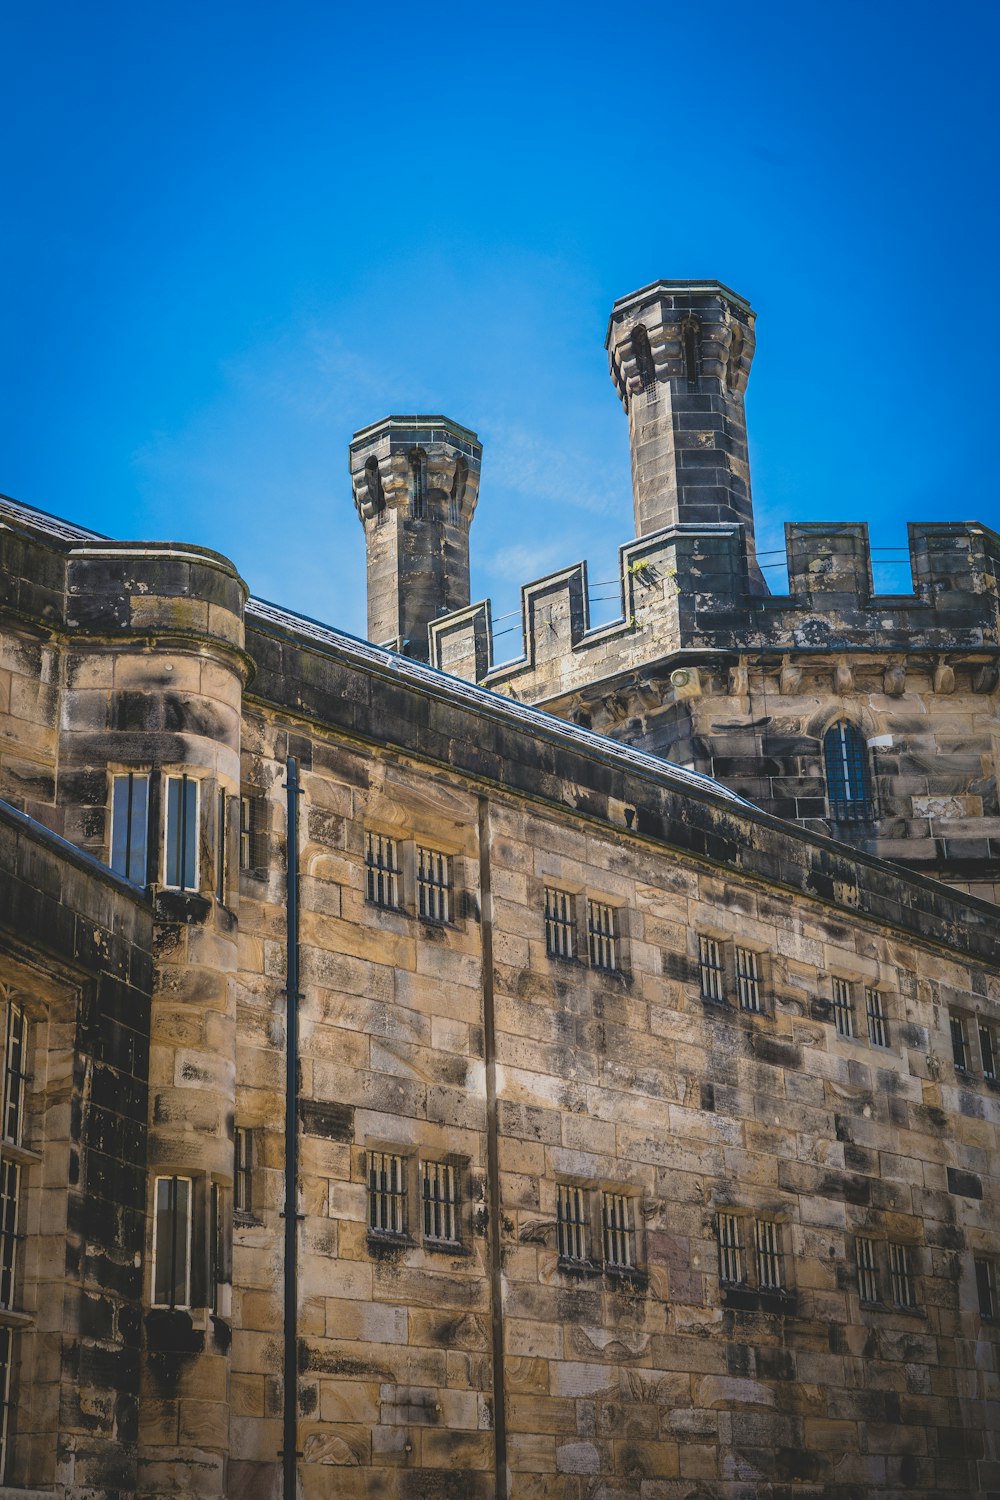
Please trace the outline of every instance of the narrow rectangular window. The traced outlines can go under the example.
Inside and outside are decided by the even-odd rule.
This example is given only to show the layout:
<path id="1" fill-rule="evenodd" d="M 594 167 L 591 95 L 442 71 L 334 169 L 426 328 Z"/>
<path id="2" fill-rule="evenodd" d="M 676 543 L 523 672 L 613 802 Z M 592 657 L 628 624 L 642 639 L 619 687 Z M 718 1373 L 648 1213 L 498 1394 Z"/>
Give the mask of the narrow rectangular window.
<path id="1" fill-rule="evenodd" d="M 991 1259 L 983 1258 L 976 1258 L 974 1263 L 980 1312 L 982 1319 L 995 1320 L 998 1315 L 998 1307 L 995 1263 Z"/>
<path id="2" fill-rule="evenodd" d="M 417 881 L 418 913 L 422 919 L 434 922 L 446 923 L 450 922 L 450 863 L 447 856 L 437 851 L 417 846 Z"/>
<path id="3" fill-rule="evenodd" d="M 961 1071 L 968 1071 L 968 1047 L 966 1033 L 965 1018 L 958 1013 L 953 1011 L 948 1013 L 953 1055 L 954 1066 Z"/>
<path id="4" fill-rule="evenodd" d="M 546 952 L 548 956 L 571 960 L 575 955 L 575 933 L 574 900 L 572 894 L 553 887 L 545 887 L 545 926 Z"/>
<path id="5" fill-rule="evenodd" d="M 866 1236 L 856 1236 L 856 1244 L 859 1287 L 859 1294 L 862 1301 L 872 1303 L 879 1301 L 878 1286 L 877 1250 L 875 1239 Z"/>
<path id="6" fill-rule="evenodd" d="M 910 1252 L 906 1245 L 890 1243 L 888 1249 L 892 1301 L 899 1306 L 910 1307 L 915 1306 L 915 1299 Z"/>
<path id="7" fill-rule="evenodd" d="M 560 1258 L 577 1263 L 585 1263 L 588 1258 L 588 1212 L 587 1191 L 582 1188 L 565 1184 L 557 1184 L 557 1244 Z"/>
<path id="8" fill-rule="evenodd" d="M 448 1163 L 423 1161 L 421 1165 L 421 1173 L 423 1213 L 423 1232 L 426 1239 L 437 1242 L 455 1243 L 459 1242 L 459 1207 L 458 1174 L 455 1167 Z"/>
<path id="9" fill-rule="evenodd" d="M 850 981 L 835 976 L 832 981 L 835 1026 L 838 1034 L 847 1038 L 853 1038 L 855 1034 L 851 986 Z"/>
<path id="10" fill-rule="evenodd" d="M 629 1198 L 625 1195 L 606 1191 L 603 1195 L 603 1229 L 605 1265 L 612 1269 L 630 1269 L 635 1265 L 634 1248 L 634 1232 L 631 1219 Z"/>
<path id="11" fill-rule="evenodd" d="M 17 1260 L 20 1168 L 17 1163 L 0 1160 L 0 1308 L 9 1310 L 14 1308 L 16 1264 Z"/>
<path id="12" fill-rule="evenodd" d="M 3 1140 L 17 1146 L 23 1145 L 25 1106 L 25 1087 L 27 1079 L 28 1024 L 24 1010 L 11 1000 L 7 1007 L 5 1034 L 2 1089 L 2 1104 L 0 1108 L 0 1134 Z"/>
<path id="13" fill-rule="evenodd" d="M 366 836 L 366 892 L 367 900 L 377 906 L 389 909 L 399 909 L 399 871 L 396 840 L 380 834 L 368 832 Z"/>
<path id="14" fill-rule="evenodd" d="M 111 856 L 111 869 L 139 886 L 147 884 L 149 784 L 149 775 L 137 773 L 114 774 L 112 784 Z"/>
<path id="15" fill-rule="evenodd" d="M 587 906 L 590 963 L 594 968 L 613 972 L 617 966 L 617 939 L 614 908 L 610 904 L 594 901 L 588 901 Z"/>
<path id="16" fill-rule="evenodd" d="M 869 1041 L 873 1046 L 886 1047 L 888 1042 L 885 1012 L 883 994 L 877 989 L 866 985 L 865 990 L 865 1001 Z"/>
<path id="17" fill-rule="evenodd" d="M 240 800 L 239 869 L 261 879 L 267 874 L 268 858 L 267 825 L 267 799 L 258 795 L 242 793 Z"/>
<path id="18" fill-rule="evenodd" d="M 369 1155 L 369 1228 L 373 1234 L 402 1235 L 406 1232 L 405 1193 L 405 1160 L 401 1155 L 372 1151 Z"/>
<path id="19" fill-rule="evenodd" d="M 222 1279 L 223 1255 L 222 1235 L 223 1231 L 223 1220 L 221 1198 L 221 1191 L 218 1184 L 212 1182 L 210 1189 L 209 1216 L 209 1300 L 213 1313 L 219 1313 L 219 1284 Z"/>
<path id="20" fill-rule="evenodd" d="M 722 1001 L 724 997 L 724 973 L 721 946 L 717 940 L 700 934 L 699 941 L 699 965 L 701 992 L 703 998 L 714 1001 Z"/>
<path id="21" fill-rule="evenodd" d="M 11 1394 L 13 1379 L 14 1347 L 14 1336 L 11 1329 L 0 1326 L 0 1484 L 4 1483 L 8 1477 L 7 1468 L 10 1416 L 13 1405 Z"/>
<path id="22" fill-rule="evenodd" d="M 184 775 L 167 777 L 165 856 L 165 886 L 182 890 L 196 890 L 198 883 L 198 803 L 199 784 L 197 779 Z"/>
<path id="23" fill-rule="evenodd" d="M 719 1213 L 717 1221 L 719 1252 L 719 1267 L 720 1281 L 727 1285 L 738 1285 L 744 1283 L 745 1277 L 740 1217 L 733 1214 Z"/>
<path id="24" fill-rule="evenodd" d="M 233 1205 L 235 1213 L 248 1214 L 253 1211 L 253 1137 L 250 1130 L 242 1127 L 234 1127 L 234 1176 Z"/>
<path id="25" fill-rule="evenodd" d="M 227 865 L 227 848 L 226 831 L 228 800 L 225 790 L 219 789 L 217 797 L 216 879 L 216 895 L 219 902 L 224 902 L 226 897 Z"/>
<path id="26" fill-rule="evenodd" d="M 758 1285 L 761 1290 L 772 1291 L 782 1290 L 784 1286 L 783 1271 L 783 1259 L 780 1241 L 780 1230 L 778 1224 L 771 1220 L 758 1218 L 755 1222 L 755 1237 Z"/>
<path id="27" fill-rule="evenodd" d="M 758 953 L 752 950 L 737 946 L 735 952 L 737 987 L 739 1005 L 742 1010 L 759 1014 L 762 1010 L 760 964 Z"/>
<path id="28" fill-rule="evenodd" d="M 191 1283 L 192 1182 L 188 1177 L 157 1177 L 155 1184 L 153 1267 L 153 1305 L 172 1307 L 190 1307 Z"/>
<path id="29" fill-rule="evenodd" d="M 978 1028 L 979 1032 L 980 1050 L 984 1078 L 995 1082 L 997 1078 L 997 1061 L 995 1039 L 993 1028 L 989 1024 L 980 1022 Z"/>

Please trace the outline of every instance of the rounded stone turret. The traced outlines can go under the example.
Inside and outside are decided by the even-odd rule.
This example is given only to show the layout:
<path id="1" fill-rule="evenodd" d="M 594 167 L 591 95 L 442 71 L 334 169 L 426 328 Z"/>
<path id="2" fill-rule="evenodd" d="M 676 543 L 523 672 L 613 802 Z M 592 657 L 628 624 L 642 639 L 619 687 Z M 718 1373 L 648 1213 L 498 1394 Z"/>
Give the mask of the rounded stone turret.
<path id="1" fill-rule="evenodd" d="M 428 657 L 428 627 L 434 618 L 469 604 L 469 531 L 478 495 L 482 449 L 476 434 L 443 416 L 392 416 L 356 432 L 350 446 L 350 466 L 355 504 L 365 530 L 367 553 L 369 639 L 425 661 Z"/>

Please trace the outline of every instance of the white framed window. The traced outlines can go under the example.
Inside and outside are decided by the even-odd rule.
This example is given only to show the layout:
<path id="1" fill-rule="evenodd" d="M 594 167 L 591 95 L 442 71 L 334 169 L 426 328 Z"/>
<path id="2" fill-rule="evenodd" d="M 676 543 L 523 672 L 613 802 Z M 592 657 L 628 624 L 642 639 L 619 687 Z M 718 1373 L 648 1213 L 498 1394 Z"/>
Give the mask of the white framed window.
<path id="1" fill-rule="evenodd" d="M 199 827 L 199 811 L 200 789 L 198 779 L 186 774 L 165 776 L 164 843 L 164 886 L 179 890 L 198 890 Z"/>
<path id="2" fill-rule="evenodd" d="M 865 1003 L 869 1042 L 874 1046 L 888 1047 L 888 1034 L 884 996 L 877 988 L 865 986 Z"/>
<path id="3" fill-rule="evenodd" d="M 763 1011 L 761 962 L 760 955 L 754 950 L 735 945 L 735 963 L 738 1003 L 741 1010 L 759 1014 Z"/>
<path id="4" fill-rule="evenodd" d="M 891 1295 L 893 1303 L 901 1307 L 912 1307 L 916 1305 L 911 1250 L 906 1244 L 890 1243 L 888 1247 L 888 1255 Z"/>
<path id="5" fill-rule="evenodd" d="M 110 866 L 112 870 L 138 885 L 145 886 L 148 878 L 148 826 L 150 777 L 148 773 L 127 772 L 112 775 L 111 837 L 110 842 Z"/>
<path id="6" fill-rule="evenodd" d="M 425 1240 L 456 1245 L 460 1240 L 460 1224 L 459 1175 L 455 1164 L 437 1161 L 421 1161 L 421 1192 L 423 1215 L 423 1233 Z"/>
<path id="7" fill-rule="evenodd" d="M 0 1308 L 11 1311 L 15 1306 L 15 1279 L 17 1271 L 18 1225 L 20 1205 L 21 1168 L 18 1163 L 7 1160 L 0 1160 Z"/>
<path id="8" fill-rule="evenodd" d="M 0 1137 L 9 1144 L 17 1146 L 23 1145 L 29 1033 L 29 1023 L 24 1009 L 13 1000 L 9 1000 L 6 1009 L 4 1040 L 2 1091 L 0 1098 Z"/>
<path id="9" fill-rule="evenodd" d="M 965 1072 L 969 1070 L 969 1052 L 967 1031 L 965 1017 L 959 1012 L 949 1011 L 949 1025 L 955 1069 Z"/>
<path id="10" fill-rule="evenodd" d="M 725 993 L 722 946 L 717 939 L 701 934 L 698 939 L 699 951 L 699 974 L 702 998 L 714 1001 L 723 1001 Z"/>
<path id="11" fill-rule="evenodd" d="M 417 846 L 417 902 L 418 914 L 422 919 L 433 922 L 448 923 L 451 919 L 451 900 L 450 862 L 447 855 L 422 846 Z"/>
<path id="12" fill-rule="evenodd" d="M 253 1212 L 253 1186 L 254 1152 L 252 1131 L 237 1125 L 234 1129 L 234 1169 L 233 1206 L 234 1212 L 247 1216 Z"/>
<path id="13" fill-rule="evenodd" d="M 618 947 L 616 914 L 614 908 L 608 903 L 588 899 L 587 905 L 589 956 L 592 967 L 607 971 L 614 971 L 618 964 Z"/>
<path id="14" fill-rule="evenodd" d="M 154 1187 L 154 1222 L 152 1282 L 154 1307 L 186 1308 L 191 1306 L 192 1225 L 193 1179 L 181 1176 L 156 1177 Z"/>
<path id="15" fill-rule="evenodd" d="M 366 835 L 365 859 L 366 879 L 366 899 L 371 903 L 382 908 L 394 910 L 399 909 L 400 903 L 399 894 L 400 872 L 396 839 L 370 831 Z"/>
<path id="16" fill-rule="evenodd" d="M 997 1052 L 996 1033 L 994 1027 L 986 1021 L 980 1020 L 978 1026 L 981 1059 L 984 1078 L 994 1083 L 997 1079 Z"/>
<path id="17" fill-rule="evenodd" d="M 406 1201 L 406 1158 L 396 1153 L 373 1151 L 368 1155 L 369 1199 L 369 1230 L 374 1235 L 403 1236 L 407 1231 Z"/>
<path id="18" fill-rule="evenodd" d="M 868 1236 L 857 1235 L 856 1240 L 856 1253 L 858 1272 L 859 1295 L 862 1301 L 872 1303 L 879 1301 L 879 1281 L 877 1245 L 875 1240 Z"/>
<path id="19" fill-rule="evenodd" d="M 855 1034 L 853 1002 L 851 982 L 841 977 L 833 976 L 832 981 L 832 995 L 835 1027 L 838 1035 L 847 1038 L 853 1038 Z"/>
<path id="20" fill-rule="evenodd" d="M 10 1415 L 13 1408 L 12 1396 L 13 1370 L 15 1355 L 15 1337 L 11 1329 L 0 1325 L 0 1484 L 4 1483 L 8 1477 L 8 1461 L 10 1426 Z"/>
<path id="21" fill-rule="evenodd" d="M 557 1245 L 560 1259 L 581 1264 L 588 1261 L 589 1221 L 588 1189 L 560 1182 L 557 1186 Z"/>
<path id="22" fill-rule="evenodd" d="M 998 1304 L 996 1262 L 990 1257 L 975 1257 L 974 1265 L 980 1314 L 983 1319 L 995 1321 L 1000 1315 L 1000 1304 Z"/>
<path id="23" fill-rule="evenodd" d="M 632 1269 L 635 1265 L 634 1240 L 634 1227 L 630 1201 L 627 1195 L 617 1192 L 605 1191 L 602 1196 L 602 1222 L 605 1266 L 609 1269 L 620 1270 Z"/>
<path id="24" fill-rule="evenodd" d="M 545 929 L 546 951 L 548 956 L 563 959 L 574 959 L 576 950 L 574 896 L 570 893 L 554 887 L 547 886 L 544 893 L 545 909 Z"/>

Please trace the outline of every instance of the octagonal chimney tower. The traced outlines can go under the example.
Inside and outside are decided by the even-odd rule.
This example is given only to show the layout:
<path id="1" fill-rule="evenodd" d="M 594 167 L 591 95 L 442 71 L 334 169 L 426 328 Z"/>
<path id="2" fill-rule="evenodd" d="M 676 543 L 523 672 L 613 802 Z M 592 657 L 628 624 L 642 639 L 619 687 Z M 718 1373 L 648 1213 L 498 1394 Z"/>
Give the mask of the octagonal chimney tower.
<path id="1" fill-rule="evenodd" d="M 442 416 L 392 416 L 356 432 L 350 446 L 350 465 L 355 502 L 366 534 L 369 638 L 424 661 L 428 660 L 428 624 L 438 616 L 467 606 L 470 601 L 469 566 L 469 530 L 477 501 L 482 449 L 475 433 Z"/>
<path id="2" fill-rule="evenodd" d="M 739 522 L 744 529 L 750 587 L 756 592 L 765 590 L 755 558 L 744 396 L 755 347 L 755 313 L 743 298 L 716 281 L 660 281 L 614 302 L 606 340 L 611 374 L 629 418 L 636 533 L 639 537 L 672 525 L 699 526 L 706 523 Z"/>

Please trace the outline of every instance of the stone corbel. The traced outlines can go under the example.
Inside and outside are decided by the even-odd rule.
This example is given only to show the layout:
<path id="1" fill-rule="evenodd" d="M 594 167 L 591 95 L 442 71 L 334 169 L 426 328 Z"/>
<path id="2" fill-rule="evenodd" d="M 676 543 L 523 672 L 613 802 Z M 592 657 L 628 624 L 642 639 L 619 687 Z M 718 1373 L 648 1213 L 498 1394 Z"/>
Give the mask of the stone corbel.
<path id="1" fill-rule="evenodd" d="M 938 658 L 938 662 L 935 668 L 933 676 L 933 687 L 935 692 L 944 695 L 951 695 L 955 690 L 955 674 L 954 669 L 943 656 Z"/>
<path id="2" fill-rule="evenodd" d="M 779 689 L 782 695 L 791 696 L 798 693 L 802 679 L 802 668 L 794 663 L 790 654 L 786 654 L 782 659 L 779 677 Z"/>
<path id="3" fill-rule="evenodd" d="M 849 657 L 845 656 L 837 661 L 834 672 L 834 690 L 838 695 L 843 696 L 853 693 L 855 684 L 853 667 Z"/>
<path id="4" fill-rule="evenodd" d="M 670 673 L 670 683 L 676 699 L 688 699 L 700 696 L 701 692 L 701 680 L 699 670 L 695 667 L 689 668 L 679 668 Z"/>
<path id="5" fill-rule="evenodd" d="M 1000 677 L 996 664 L 992 663 L 984 663 L 973 675 L 972 685 L 974 693 L 989 694 L 996 690 Z"/>
<path id="6" fill-rule="evenodd" d="M 884 672 L 883 685 L 886 695 L 896 698 L 902 696 L 905 691 L 906 681 L 906 663 L 904 657 L 888 663 Z"/>
<path id="7" fill-rule="evenodd" d="M 730 697 L 745 698 L 749 697 L 749 680 L 746 656 L 741 656 L 735 666 L 731 667 L 729 672 L 728 693 Z"/>

